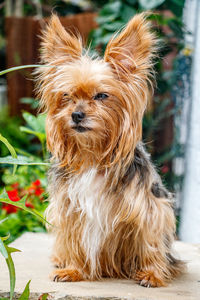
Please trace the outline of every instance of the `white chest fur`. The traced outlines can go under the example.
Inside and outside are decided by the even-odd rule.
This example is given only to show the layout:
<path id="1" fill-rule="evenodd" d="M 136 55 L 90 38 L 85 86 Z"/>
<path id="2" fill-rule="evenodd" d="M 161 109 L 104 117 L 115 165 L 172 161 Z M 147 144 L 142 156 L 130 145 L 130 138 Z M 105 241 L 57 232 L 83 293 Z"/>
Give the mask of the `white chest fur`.
<path id="1" fill-rule="evenodd" d="M 107 216 L 105 210 L 105 201 L 104 197 L 102 193 L 102 188 L 104 184 L 104 177 L 97 174 L 97 169 L 91 169 L 86 172 L 80 175 L 75 176 L 71 178 L 68 187 L 68 196 L 70 200 L 70 204 L 68 210 L 68 215 L 74 211 L 80 211 L 80 220 L 77 220 L 77 222 L 82 222 L 82 233 L 80 237 L 83 246 L 87 255 L 87 259 L 90 259 L 91 266 L 95 268 L 99 250 L 106 236 L 107 226 Z M 84 216 L 84 222 L 82 218 L 83 218 Z"/>
<path id="2" fill-rule="evenodd" d="M 101 191 L 104 180 L 103 176 L 98 175 L 96 169 L 89 169 L 89 170 L 80 175 L 73 176 L 68 183 L 68 194 L 70 201 L 70 210 L 73 209 L 77 211 L 80 211 L 81 215 L 85 214 L 88 219 L 96 219 L 97 215 L 99 214 L 98 210 L 98 206 L 101 199 L 100 198 Z"/>

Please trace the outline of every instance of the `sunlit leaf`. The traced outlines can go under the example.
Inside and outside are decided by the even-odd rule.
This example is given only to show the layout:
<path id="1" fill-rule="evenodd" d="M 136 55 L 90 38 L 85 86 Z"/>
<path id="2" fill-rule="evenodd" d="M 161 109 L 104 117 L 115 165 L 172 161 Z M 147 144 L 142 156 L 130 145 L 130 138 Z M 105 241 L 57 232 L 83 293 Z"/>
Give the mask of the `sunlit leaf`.
<path id="1" fill-rule="evenodd" d="M 28 300 L 29 299 L 30 289 L 29 287 L 31 280 L 29 280 L 28 283 L 27 283 L 25 288 L 23 292 L 19 298 L 18 300 Z"/>
<path id="2" fill-rule="evenodd" d="M 16 158 L 14 158 L 10 156 L 8 156 L 0 158 L 0 164 L 9 164 L 26 165 L 41 165 L 48 166 L 49 164 L 50 163 L 46 163 L 39 161 L 33 161 L 32 158 L 24 156 L 20 156 L 20 155 Z"/>
<path id="3" fill-rule="evenodd" d="M 6 249 L 8 255 L 8 259 L 7 257 L 6 262 L 9 270 L 10 284 L 10 300 L 12 300 L 14 292 L 15 286 L 16 277 L 15 274 L 15 269 L 13 261 L 11 255 L 11 253 L 15 252 L 19 252 L 21 251 L 15 248 L 12 248 L 6 245 L 4 245 Z"/>
<path id="4" fill-rule="evenodd" d="M 46 115 L 44 114 L 39 114 L 37 117 L 28 112 L 24 112 L 23 115 L 23 117 L 32 130 L 39 133 L 45 133 L 45 121 Z"/>
<path id="5" fill-rule="evenodd" d="M 17 157 L 16 151 L 15 150 L 13 146 L 9 143 L 7 139 L 0 134 L 0 141 L 3 142 L 8 149 L 11 154 L 12 157 L 16 159 Z M 15 164 L 13 170 L 13 174 L 16 172 L 17 164 Z"/>

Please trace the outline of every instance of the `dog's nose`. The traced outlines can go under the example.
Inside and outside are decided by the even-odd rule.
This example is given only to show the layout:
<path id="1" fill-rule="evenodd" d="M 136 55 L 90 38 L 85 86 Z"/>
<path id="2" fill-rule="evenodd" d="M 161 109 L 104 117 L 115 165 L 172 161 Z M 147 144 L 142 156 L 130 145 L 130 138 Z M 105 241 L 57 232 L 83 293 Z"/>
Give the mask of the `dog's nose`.
<path id="1" fill-rule="evenodd" d="M 80 112 L 73 112 L 71 116 L 72 116 L 72 120 L 76 123 L 78 124 L 80 122 L 84 119 L 85 115 L 85 113 L 78 111 Z"/>

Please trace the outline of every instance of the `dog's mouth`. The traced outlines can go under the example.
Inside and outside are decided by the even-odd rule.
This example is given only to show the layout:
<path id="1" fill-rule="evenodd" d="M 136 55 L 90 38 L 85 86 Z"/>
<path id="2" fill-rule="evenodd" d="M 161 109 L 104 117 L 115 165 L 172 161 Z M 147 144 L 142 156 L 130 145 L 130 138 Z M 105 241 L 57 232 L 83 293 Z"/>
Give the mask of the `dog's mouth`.
<path id="1" fill-rule="evenodd" d="M 90 131 L 91 129 L 92 128 L 84 127 L 79 125 L 77 126 L 73 126 L 72 128 L 78 132 L 82 133 L 83 132 Z"/>

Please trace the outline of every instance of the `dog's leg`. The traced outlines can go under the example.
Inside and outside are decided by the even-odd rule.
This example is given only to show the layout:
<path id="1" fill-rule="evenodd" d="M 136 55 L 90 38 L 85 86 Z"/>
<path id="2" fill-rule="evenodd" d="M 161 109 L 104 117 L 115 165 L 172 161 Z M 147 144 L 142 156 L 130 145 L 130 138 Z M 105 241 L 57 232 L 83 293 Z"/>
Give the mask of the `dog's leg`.
<path id="1" fill-rule="evenodd" d="M 180 261 L 173 259 L 170 260 L 171 246 L 174 239 L 175 225 L 175 219 L 172 207 L 168 199 L 162 198 L 158 198 L 150 196 L 152 197 L 147 198 L 148 204 L 148 208 L 141 219 L 135 246 L 136 246 L 136 270 L 134 278 L 140 285 L 147 287 L 155 287 L 166 286 L 168 282 L 172 280 L 177 274 L 181 273 Z"/>
<path id="2" fill-rule="evenodd" d="M 68 238 L 69 238 L 69 236 L 65 234 L 67 233 L 61 228 L 62 229 L 57 228 L 56 237 L 53 249 L 53 251 L 51 259 L 55 267 L 56 267 L 50 275 L 50 279 L 57 282 L 71 281 L 69 282 L 82 281 L 83 279 L 83 273 L 79 272 L 76 267 L 72 264 L 70 254 L 69 256 L 71 246 L 70 246 Z M 67 239 L 66 236 L 68 237 Z"/>

